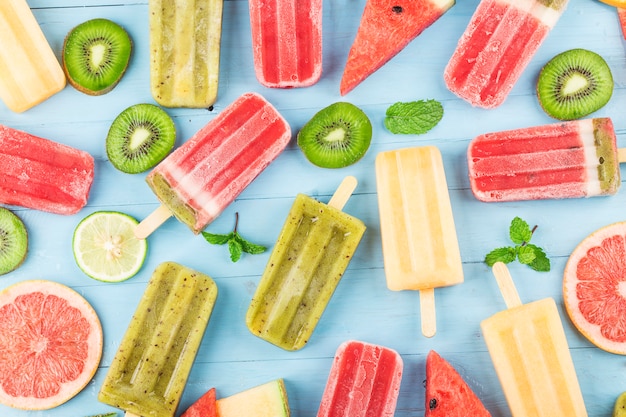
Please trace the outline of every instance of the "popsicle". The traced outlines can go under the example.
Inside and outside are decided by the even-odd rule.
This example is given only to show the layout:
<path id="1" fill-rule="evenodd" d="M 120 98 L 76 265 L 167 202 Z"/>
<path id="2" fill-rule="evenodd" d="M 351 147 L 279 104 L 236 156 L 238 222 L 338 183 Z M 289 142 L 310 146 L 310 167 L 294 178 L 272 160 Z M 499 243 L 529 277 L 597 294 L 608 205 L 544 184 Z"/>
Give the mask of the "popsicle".
<path id="1" fill-rule="evenodd" d="M 522 304 L 505 263 L 497 262 L 493 267 L 493 272 L 508 308 L 481 322 L 482 333 L 513 417 L 586 417 L 587 413 L 562 324 L 555 301 L 550 297 L 526 304 Z"/>
<path id="2" fill-rule="evenodd" d="M 470 183 L 473 194 L 477 199 L 487 202 L 587 197 L 616 194 L 620 185 L 620 170 L 619 163 L 626 160 L 626 150 L 617 149 L 615 132 L 610 118 L 594 118 L 486 134 L 476 137 L 468 146 L 467 157 Z"/>
<path id="3" fill-rule="evenodd" d="M 431 338 L 436 332 L 434 293 L 435 288 L 463 283 L 464 278 L 460 252 L 441 154 L 438 148 L 431 146 L 422 146 L 382 152 L 376 156 L 376 176 L 384 266 L 387 285 L 390 290 L 418 290 L 420 295 L 420 308 L 423 334 Z"/>
<path id="4" fill-rule="evenodd" d="M 354 340 L 350 340 L 341 344 L 336 352 L 323 395 L 317 417 L 336 417 L 340 416 L 361 417 L 394 417 L 403 371 L 403 362 L 401 357 L 395 350 L 382 346 Z"/>
<path id="5" fill-rule="evenodd" d="M 269 102 L 257 93 L 246 93 L 238 98 L 185 143 L 169 155 L 147 175 L 146 181 L 161 203 L 159 208 L 138 225 L 135 233 L 138 238 L 145 238 L 169 217 L 173 215 L 197 234 L 220 214 L 285 148 L 291 138 L 291 131 L 288 123 Z"/>
<path id="6" fill-rule="evenodd" d="M 164 262 L 157 266 L 149 282 L 102 384 L 98 397 L 100 401 L 126 411 L 128 416 L 173 417 L 210 317 L 217 295 L 217 286 L 210 277 L 173 262 Z"/>
<path id="7" fill-rule="evenodd" d="M 566 7 L 568 0 L 481 0 L 444 71 L 444 79 L 448 89 L 474 106 L 485 108 L 493 108 L 502 104 L 541 45 L 557 22 Z"/>
<path id="8" fill-rule="evenodd" d="M 270 0 L 249 0 L 249 6 L 253 51 L 253 58 L 256 77 L 262 85 L 272 88 L 281 88 L 304 87 L 312 85 L 320 79 L 322 71 L 322 0 L 300 0 L 292 1 Z"/>
<path id="9" fill-rule="evenodd" d="M 25 0 L 3 0 L 0 4 L 0 66 L 0 97 L 9 109 L 15 112 L 23 112 L 42 102 L 63 89 L 66 84 L 66 79 L 60 64 L 31 10 Z"/>
<path id="10" fill-rule="evenodd" d="M 350 50 L 340 84 L 340 94 L 345 95 L 385 64 L 402 50 L 415 38 L 442 16 L 449 9 L 455 4 L 455 0 L 416 0 L 408 1 L 386 0 L 367 0 L 356 36 Z"/>
<path id="11" fill-rule="evenodd" d="M 166 107 L 207 108 L 216 101 L 218 90 L 222 22 L 223 0 L 149 0 L 150 75 L 151 93 L 157 102 Z"/>
<path id="12" fill-rule="evenodd" d="M 86 205 L 94 176 L 94 158 L 86 152 L 5 126 L 0 124 L 0 165 L 2 172 L 0 179 L 0 203 L 20 206 L 60 214 L 74 214 Z"/>
<path id="13" fill-rule="evenodd" d="M 325 204 L 303 194 L 297 196 L 288 215 L 251 302 L 246 317 L 247 328 L 255 335 L 286 350 L 299 350 L 308 342 L 354 253 L 366 228 L 360 220 L 341 211 L 357 184 L 356 178 L 350 176 L 345 178 L 329 202 Z"/>

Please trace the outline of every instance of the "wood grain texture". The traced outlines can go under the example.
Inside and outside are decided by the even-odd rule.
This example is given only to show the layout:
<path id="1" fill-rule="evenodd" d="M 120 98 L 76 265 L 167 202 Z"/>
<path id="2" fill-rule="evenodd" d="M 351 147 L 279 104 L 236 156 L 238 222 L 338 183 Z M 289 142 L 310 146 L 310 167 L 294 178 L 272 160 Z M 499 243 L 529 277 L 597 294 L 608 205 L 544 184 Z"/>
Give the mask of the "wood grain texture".
<path id="1" fill-rule="evenodd" d="M 184 409 L 213 386 L 220 398 L 280 377 L 285 379 L 293 417 L 315 417 L 335 350 L 346 339 L 357 339 L 394 348 L 402 355 L 405 367 L 396 417 L 415 417 L 424 415 L 425 358 L 433 348 L 457 368 L 495 417 L 511 416 L 479 330 L 479 322 L 506 307 L 490 270 L 482 261 L 488 250 L 509 244 L 508 225 L 515 215 L 538 227 L 532 240 L 545 249 L 552 262 L 552 271 L 540 274 L 516 263 L 509 266 L 522 302 L 554 296 L 561 314 L 590 417 L 610 416 L 615 398 L 626 389 L 626 358 L 596 349 L 570 324 L 562 304 L 561 278 L 569 254 L 582 239 L 601 226 L 625 219 L 626 190 L 607 198 L 487 204 L 474 199 L 469 188 L 465 151 L 470 140 L 478 134 L 555 122 L 540 109 L 533 89 L 540 67 L 559 52 L 578 47 L 590 49 L 605 57 L 613 73 L 616 88 L 610 103 L 594 115 L 612 117 L 621 147 L 626 143 L 626 52 L 615 9 L 594 0 L 573 0 L 503 105 L 493 110 L 474 109 L 445 89 L 442 73 L 479 0 L 461 0 L 400 53 L 345 97 L 339 96 L 339 81 L 366 0 L 324 1 L 323 24 L 324 61 L 322 79 L 313 87 L 286 90 L 268 89 L 258 83 L 254 75 L 247 0 L 225 1 L 218 100 L 212 110 L 166 109 L 176 122 L 179 145 L 241 94 L 250 90 L 261 93 L 286 117 L 294 133 L 319 109 L 339 100 L 350 101 L 363 109 L 373 122 L 373 144 L 363 160 L 352 166 L 337 170 L 320 169 L 307 162 L 293 139 L 286 149 L 207 230 L 216 233 L 230 232 L 239 211 L 239 230 L 249 240 L 272 247 L 295 195 L 301 192 L 327 202 L 343 177 L 353 174 L 360 183 L 343 210 L 363 220 L 369 228 L 309 344 L 298 352 L 286 352 L 253 336 L 245 327 L 244 315 L 269 255 L 244 255 L 236 265 L 230 262 L 226 247 L 210 245 L 172 218 L 149 237 L 149 253 L 141 273 L 124 283 L 106 284 L 89 279 L 76 267 L 71 250 L 72 232 L 81 219 L 97 210 L 118 210 L 142 219 L 159 205 L 140 174 L 132 175 L 116 171 L 107 160 L 103 141 L 113 119 L 128 106 L 142 102 L 154 103 L 149 88 L 147 0 L 27 0 L 58 58 L 66 33 L 77 24 L 95 17 L 109 18 L 127 28 L 135 44 L 129 69 L 115 90 L 101 97 L 89 97 L 67 86 L 62 92 L 23 114 L 14 114 L 0 102 L 0 123 L 88 151 L 96 159 L 96 175 L 88 206 L 75 216 L 60 216 L 15 207 L 30 231 L 30 250 L 26 262 L 16 271 L 0 278 L 0 289 L 25 279 L 42 278 L 61 282 L 79 291 L 93 304 L 103 323 L 105 346 L 100 367 L 93 381 L 78 396 L 60 407 L 42 412 L 25 412 L 0 406 L 0 415 L 14 417 L 83 416 L 115 410 L 97 401 L 97 392 L 153 269 L 164 260 L 175 261 L 214 277 L 220 294 L 180 406 Z M 381 151 L 419 145 L 437 145 L 442 152 L 463 262 L 465 283 L 436 290 L 437 334 L 431 339 L 420 334 L 419 298 L 416 292 L 393 292 L 386 289 L 382 260 L 374 168 L 375 155 Z M 392 135 L 382 125 L 386 108 L 394 102 L 434 98 L 442 102 L 445 114 L 439 125 L 425 135 Z"/>

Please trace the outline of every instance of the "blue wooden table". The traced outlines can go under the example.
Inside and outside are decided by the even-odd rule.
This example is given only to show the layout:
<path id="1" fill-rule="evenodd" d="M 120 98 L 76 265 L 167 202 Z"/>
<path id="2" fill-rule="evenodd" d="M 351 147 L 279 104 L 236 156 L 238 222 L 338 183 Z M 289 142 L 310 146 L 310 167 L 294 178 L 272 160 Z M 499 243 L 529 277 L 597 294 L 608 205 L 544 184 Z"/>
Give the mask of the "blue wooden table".
<path id="1" fill-rule="evenodd" d="M 307 347 L 297 352 L 286 352 L 255 337 L 245 328 L 244 315 L 270 253 L 247 255 L 233 265 L 224 246 L 211 246 L 175 220 L 170 220 L 149 238 L 149 253 L 142 271 L 130 280 L 116 284 L 105 284 L 86 277 L 75 264 L 71 248 L 72 232 L 81 219 L 97 210 L 119 210 L 141 219 L 157 207 L 157 200 L 144 182 L 145 174 L 128 175 L 115 170 L 107 159 L 103 140 L 113 119 L 126 107 L 141 102 L 154 103 L 149 87 L 147 0 L 27 0 L 58 57 L 66 33 L 77 24 L 95 17 L 110 18 L 126 28 L 134 40 L 134 53 L 126 75 L 112 93 L 90 98 L 70 87 L 23 114 L 14 114 L 0 103 L 0 123 L 88 151 L 96 159 L 96 176 L 88 204 L 78 215 L 62 216 L 15 208 L 30 231 L 30 252 L 22 268 L 0 278 L 0 288 L 28 279 L 50 279 L 70 286 L 85 296 L 99 314 L 106 340 L 100 367 L 93 380 L 78 396 L 56 409 L 38 412 L 24 412 L 0 406 L 1 416 L 82 416 L 115 410 L 97 401 L 97 393 L 131 316 L 155 267 L 164 260 L 176 261 L 212 276 L 221 291 L 180 406 L 185 408 L 212 386 L 217 388 L 218 399 L 279 377 L 285 380 L 293 417 L 315 417 L 335 349 L 346 339 L 358 339 L 394 348 L 403 356 L 405 367 L 396 417 L 421 416 L 424 412 L 425 357 L 432 348 L 454 365 L 495 416 L 510 415 L 479 329 L 479 322 L 506 307 L 489 269 L 482 259 L 493 248 L 509 244 L 508 226 L 515 215 L 538 227 L 532 240 L 544 248 L 552 262 L 552 271 L 540 274 L 516 263 L 510 266 L 523 302 L 554 296 L 559 307 L 589 415 L 595 417 L 610 416 L 616 395 L 626 390 L 626 358 L 597 349 L 575 330 L 563 309 L 561 285 L 564 266 L 572 250 L 583 238 L 601 226 L 626 219 L 626 191 L 608 198 L 487 204 L 476 201 L 469 190 L 465 152 L 469 141 L 478 134 L 555 122 L 540 109 L 533 89 L 541 66 L 559 52 L 578 47 L 593 50 L 605 58 L 614 74 L 615 90 L 611 101 L 595 115 L 612 117 L 620 143 L 626 140 L 626 52 L 615 9 L 594 0 L 573 0 L 503 105 L 493 110 L 475 109 L 446 90 L 441 74 L 479 0 L 462 0 L 386 65 L 345 97 L 339 96 L 339 80 L 364 7 L 365 0 L 331 0 L 324 2 L 324 63 L 322 80 L 310 88 L 282 90 L 264 88 L 255 80 L 253 66 L 247 1 L 225 1 L 219 95 L 213 110 L 166 109 L 175 121 L 180 145 L 243 92 L 259 91 L 281 111 L 295 132 L 318 110 L 339 100 L 350 101 L 365 110 L 374 125 L 373 144 L 364 158 L 353 166 L 337 170 L 320 169 L 307 162 L 294 141 L 207 230 L 217 233 L 229 232 L 239 211 L 241 232 L 252 241 L 272 247 L 296 193 L 305 193 L 326 202 L 344 175 L 354 175 L 360 183 L 344 210 L 364 221 L 369 229 Z M 419 145 L 437 145 L 443 155 L 465 274 L 464 284 L 436 290 L 437 334 L 429 340 L 420 334 L 418 293 L 387 291 L 383 270 L 373 158 L 381 151 Z M 445 113 L 442 122 L 425 135 L 392 135 L 383 126 L 384 111 L 393 102 L 433 98 L 442 102 Z"/>

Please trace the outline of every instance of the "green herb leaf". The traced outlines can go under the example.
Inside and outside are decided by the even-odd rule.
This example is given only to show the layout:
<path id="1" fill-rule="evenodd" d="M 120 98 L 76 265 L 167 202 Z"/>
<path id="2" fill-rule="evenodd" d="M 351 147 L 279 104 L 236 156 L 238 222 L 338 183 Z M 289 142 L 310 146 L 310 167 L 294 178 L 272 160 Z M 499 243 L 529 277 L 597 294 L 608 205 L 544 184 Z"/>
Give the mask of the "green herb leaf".
<path id="1" fill-rule="evenodd" d="M 529 265 L 532 269 L 537 271 L 544 272 L 548 272 L 551 266 L 550 261 L 545 253 L 542 248 L 532 244 L 526 245 L 534 249 L 535 258 Z"/>
<path id="2" fill-rule="evenodd" d="M 510 263 L 516 259 L 516 252 L 515 248 L 511 247 L 504 247 L 498 248 L 493 250 L 485 256 L 485 261 L 489 267 L 493 266 L 496 262 L 500 261 L 504 263 Z"/>
<path id="3" fill-rule="evenodd" d="M 258 254 L 263 253 L 266 249 L 266 247 L 261 245 L 255 244 L 245 239 L 238 233 L 237 228 L 239 216 L 237 212 L 236 215 L 236 219 L 234 228 L 232 232 L 227 234 L 215 234 L 207 232 L 201 232 L 207 243 L 219 245 L 228 244 L 230 255 L 232 262 L 237 262 L 241 257 L 243 252 L 251 254 Z"/>
<path id="4" fill-rule="evenodd" d="M 532 247 L 528 246 L 519 246 L 517 249 L 518 258 L 520 263 L 527 265 L 533 262 L 536 258 L 535 251 Z"/>
<path id="5" fill-rule="evenodd" d="M 426 101 L 422 100 L 410 102 L 398 102 L 392 105 L 387 109 L 384 121 L 385 126 L 391 133 L 398 134 L 422 134 L 427 132 L 437 125 L 443 116 L 443 107 L 440 102 L 431 99 Z"/>
<path id="6" fill-rule="evenodd" d="M 512 241 L 516 244 L 521 244 L 529 242 L 532 236 L 532 232 L 527 222 L 516 216 L 511 222 L 509 234 Z"/>

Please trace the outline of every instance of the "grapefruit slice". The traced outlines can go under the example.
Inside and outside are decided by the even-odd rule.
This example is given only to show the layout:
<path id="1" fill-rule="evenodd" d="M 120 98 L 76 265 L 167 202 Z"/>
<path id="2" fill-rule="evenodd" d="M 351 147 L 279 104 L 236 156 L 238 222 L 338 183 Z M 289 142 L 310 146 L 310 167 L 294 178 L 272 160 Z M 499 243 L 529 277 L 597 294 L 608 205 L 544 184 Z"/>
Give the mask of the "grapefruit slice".
<path id="1" fill-rule="evenodd" d="M 426 386 L 425 417 L 464 417 L 468 416 L 479 417 L 490 417 L 491 415 L 486 409 L 481 401 L 450 363 L 449 363 L 436 352 L 431 350 L 427 356 L 426 367 Z"/>
<path id="2" fill-rule="evenodd" d="M 348 93 L 397 54 L 410 42 L 455 4 L 455 0 L 368 0 L 366 4 L 354 42 L 350 50 L 345 69 L 340 84 L 340 92 L 342 96 Z"/>
<path id="3" fill-rule="evenodd" d="M 97 370 L 101 357 L 103 340 L 101 324 L 94 310 L 84 298 L 72 289 L 61 284 L 44 280 L 30 280 L 13 285 L 0 292 L 0 403 L 15 408 L 25 410 L 46 410 L 57 406 L 69 400 L 85 387 Z"/>
<path id="4" fill-rule="evenodd" d="M 564 302 L 569 317 L 578 330 L 594 344 L 600 348 L 613 353 L 626 355 L 626 222 L 619 222 L 604 227 L 594 232 L 583 240 L 572 252 L 565 267 L 563 284 Z"/>

